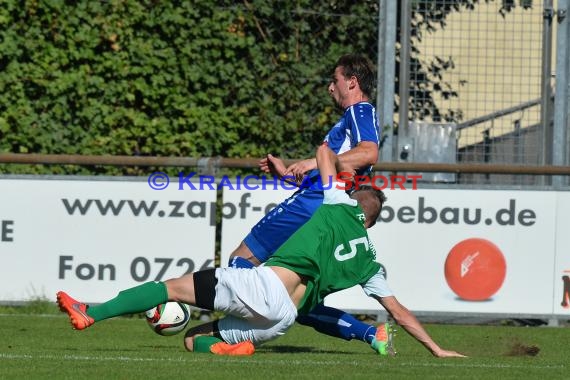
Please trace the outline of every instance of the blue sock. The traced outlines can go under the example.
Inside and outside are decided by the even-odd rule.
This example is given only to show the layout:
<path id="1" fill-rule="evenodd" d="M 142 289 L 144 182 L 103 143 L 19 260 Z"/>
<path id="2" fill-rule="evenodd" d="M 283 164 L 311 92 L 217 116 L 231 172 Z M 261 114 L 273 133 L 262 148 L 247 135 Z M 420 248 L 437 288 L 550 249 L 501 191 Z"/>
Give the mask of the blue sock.
<path id="1" fill-rule="evenodd" d="M 229 267 L 234 268 L 243 268 L 248 269 L 253 268 L 256 266 L 253 264 L 248 260 L 242 257 L 236 256 L 230 258 L 228 264 Z"/>
<path id="2" fill-rule="evenodd" d="M 319 304 L 307 315 L 299 316 L 296 321 L 304 325 L 312 327 L 317 331 L 331 336 L 341 338 L 346 340 L 357 339 L 370 343 L 375 336 L 376 332 L 376 327 L 362 322 L 358 320 L 351 315 L 341 310 Z"/>

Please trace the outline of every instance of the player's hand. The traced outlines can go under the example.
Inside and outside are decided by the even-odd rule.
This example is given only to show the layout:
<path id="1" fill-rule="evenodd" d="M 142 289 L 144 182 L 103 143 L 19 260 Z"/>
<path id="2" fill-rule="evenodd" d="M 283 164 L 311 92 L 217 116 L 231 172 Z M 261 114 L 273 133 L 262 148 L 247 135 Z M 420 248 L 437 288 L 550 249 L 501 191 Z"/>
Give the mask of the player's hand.
<path id="1" fill-rule="evenodd" d="M 297 183 L 301 183 L 306 173 L 311 170 L 316 168 L 316 161 L 313 157 L 313 159 L 309 159 L 300 161 L 293 164 L 288 167 L 283 175 L 294 177 Z"/>
<path id="2" fill-rule="evenodd" d="M 261 171 L 265 173 L 269 173 L 280 178 L 283 177 L 286 170 L 284 163 L 282 160 L 269 154 L 265 158 L 261 159 L 258 164 Z"/>
<path id="3" fill-rule="evenodd" d="M 440 350 L 436 352 L 433 352 L 433 355 L 439 358 L 444 358 L 459 357 L 464 358 L 468 356 L 462 354 L 455 351 L 447 350 Z"/>

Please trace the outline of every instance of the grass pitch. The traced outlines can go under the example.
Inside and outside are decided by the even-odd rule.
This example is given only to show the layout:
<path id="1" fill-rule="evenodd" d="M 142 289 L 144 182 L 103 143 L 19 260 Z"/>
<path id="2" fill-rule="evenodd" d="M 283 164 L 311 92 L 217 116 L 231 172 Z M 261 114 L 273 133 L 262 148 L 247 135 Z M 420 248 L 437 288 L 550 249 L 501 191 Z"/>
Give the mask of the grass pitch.
<path id="1" fill-rule="evenodd" d="M 170 337 L 159 336 L 152 332 L 142 318 L 118 318 L 102 322 L 84 331 L 73 331 L 65 315 L 3 314 L 0 318 L 0 379 L 174 379 L 178 378 L 199 379 L 369 379 L 373 378 L 394 379 L 421 379 L 444 378 L 479 379 L 570 379 L 570 328 L 438 325 L 426 325 L 426 329 L 442 347 L 456 350 L 471 356 L 465 359 L 438 359 L 433 357 L 418 343 L 400 329 L 395 342 L 398 353 L 397 357 L 380 357 L 361 341 L 349 342 L 325 336 L 305 327 L 296 325 L 284 336 L 259 348 L 252 357 L 226 357 L 186 352 L 182 345 L 183 334 Z"/>

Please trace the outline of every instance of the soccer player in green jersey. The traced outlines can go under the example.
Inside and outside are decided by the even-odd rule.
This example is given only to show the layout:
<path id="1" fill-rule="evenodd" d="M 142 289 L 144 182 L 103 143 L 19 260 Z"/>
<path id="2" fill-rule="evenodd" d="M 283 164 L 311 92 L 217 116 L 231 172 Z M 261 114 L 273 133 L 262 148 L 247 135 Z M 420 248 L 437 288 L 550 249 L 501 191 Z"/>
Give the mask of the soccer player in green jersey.
<path id="1" fill-rule="evenodd" d="M 369 187 L 356 191 L 349 197 L 341 186 L 332 180 L 337 176 L 337 156 L 324 144 L 317 149 L 317 161 L 323 185 L 326 189 L 323 203 L 307 223 L 298 230 L 261 266 L 250 269 L 218 268 L 196 272 L 163 282 L 150 282 L 120 292 L 117 297 L 97 306 L 89 306 L 75 300 L 64 292 L 58 292 L 57 301 L 62 311 L 67 312 L 74 328 L 81 330 L 101 320 L 124 314 L 142 312 L 167 301 L 178 301 L 202 308 L 224 312 L 227 317 L 189 329 L 185 337 L 185 347 L 191 351 L 208 351 L 216 354 L 247 355 L 254 353 L 256 346 L 284 334 L 294 323 L 297 316 L 310 311 L 329 294 L 360 284 L 366 294 L 374 298 L 388 311 L 395 321 L 437 357 L 463 357 L 461 353 L 443 349 L 435 343 L 411 312 L 399 303 L 387 285 L 382 266 L 375 260 L 376 252 L 365 230 L 376 222 L 385 198 L 382 192 Z M 385 353 L 392 351 L 390 334 L 388 330 L 380 344 Z"/>

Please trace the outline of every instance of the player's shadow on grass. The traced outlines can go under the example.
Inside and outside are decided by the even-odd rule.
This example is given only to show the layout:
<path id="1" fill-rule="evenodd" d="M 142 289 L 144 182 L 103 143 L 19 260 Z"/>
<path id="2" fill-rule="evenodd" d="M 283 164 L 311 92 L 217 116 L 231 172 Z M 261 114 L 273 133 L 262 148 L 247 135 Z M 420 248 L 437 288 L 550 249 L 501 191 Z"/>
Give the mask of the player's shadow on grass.
<path id="1" fill-rule="evenodd" d="M 342 351 L 336 350 L 325 350 L 316 348 L 309 346 L 296 346 L 280 345 L 278 346 L 264 346 L 256 348 L 256 352 L 279 353 L 311 353 L 334 354 L 345 354 L 349 355 L 356 354 L 353 352 Z"/>

